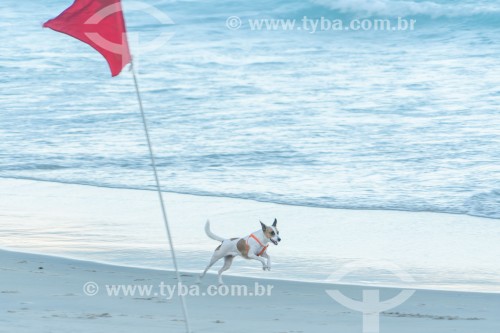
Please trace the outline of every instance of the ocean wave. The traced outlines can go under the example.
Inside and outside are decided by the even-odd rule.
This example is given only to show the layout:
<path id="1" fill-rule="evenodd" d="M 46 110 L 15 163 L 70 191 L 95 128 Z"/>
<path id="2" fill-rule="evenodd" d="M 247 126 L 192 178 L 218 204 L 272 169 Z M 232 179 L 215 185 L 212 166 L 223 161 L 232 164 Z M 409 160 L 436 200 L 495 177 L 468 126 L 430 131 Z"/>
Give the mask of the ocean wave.
<path id="1" fill-rule="evenodd" d="M 357 14 L 363 16 L 385 16 L 389 17 L 402 16 L 428 16 L 433 18 L 446 17 L 463 17 L 475 15 L 500 15 L 500 10 L 499 4 L 483 3 L 459 3 L 455 2 L 449 3 L 441 3 L 429 1 L 421 1 L 423 2 L 411 1 L 377 0 L 312 0 L 312 3 L 343 13 Z"/>
<path id="2" fill-rule="evenodd" d="M 500 204 L 500 190 L 493 190 L 491 191 L 479 193 L 470 197 L 465 203 L 465 207 L 467 207 L 469 215 L 478 216 L 482 216 L 496 218 L 500 218 L 500 214 L 499 210 Z"/>
<path id="3" fill-rule="evenodd" d="M 299 19 L 304 16 L 313 17 L 327 17 L 333 19 L 348 19 L 364 17 L 390 18 L 401 17 L 418 17 L 420 21 L 428 19 L 435 20 L 444 19 L 442 20 L 452 19 L 464 20 L 471 18 L 479 24 L 497 24 L 500 14 L 500 3 L 488 0 L 476 1 L 463 0 L 459 1 L 437 0 L 428 1 L 384 0 L 310 0 L 306 1 L 300 0 L 273 0 L 269 1 L 257 0 L 250 3 L 240 4 L 227 1 L 217 2 L 217 7 L 206 3 L 188 2 L 178 0 L 162 4 L 161 8 L 168 12 L 173 12 L 179 18 L 176 23 L 180 25 L 190 22 L 200 23 L 199 15 L 194 17 L 191 13 L 203 11 L 204 15 L 203 20 L 204 24 L 215 24 L 219 25 L 221 20 L 234 15 L 241 17 L 255 17 L 294 18 Z M 212 33 L 219 33 L 218 29 Z M 220 11 L 221 7 L 226 9 Z"/>
<path id="4" fill-rule="evenodd" d="M 31 164 L 25 163 L 27 164 L 21 164 L 3 165 L 2 168 L 3 171 L 13 171 L 34 170 L 59 170 L 68 168 L 68 166 L 59 165 L 53 164 L 37 164 L 29 163 Z"/>
<path id="5" fill-rule="evenodd" d="M 269 193 L 230 193 L 183 188 L 173 188 L 167 189 L 163 188 L 161 192 L 189 195 L 239 199 L 293 206 L 336 209 L 359 210 L 377 210 L 411 212 L 424 212 L 465 215 L 476 217 L 495 219 L 500 219 L 500 212 L 497 207 L 500 207 L 500 190 L 495 190 L 474 195 L 464 204 L 465 208 L 452 206 L 446 207 L 430 203 L 413 201 L 393 203 L 388 202 L 384 204 L 378 203 L 372 203 L 362 198 L 345 200 L 345 199 L 326 197 L 302 197 L 294 195 L 286 196 Z M 4 176 L 0 175 L 0 178 L 48 182 L 54 183 L 97 187 L 104 188 L 130 190 L 155 191 L 155 187 L 151 184 L 142 186 L 133 186 L 124 184 L 108 183 L 100 182 L 92 180 L 87 181 L 37 177 L 11 176 Z"/>

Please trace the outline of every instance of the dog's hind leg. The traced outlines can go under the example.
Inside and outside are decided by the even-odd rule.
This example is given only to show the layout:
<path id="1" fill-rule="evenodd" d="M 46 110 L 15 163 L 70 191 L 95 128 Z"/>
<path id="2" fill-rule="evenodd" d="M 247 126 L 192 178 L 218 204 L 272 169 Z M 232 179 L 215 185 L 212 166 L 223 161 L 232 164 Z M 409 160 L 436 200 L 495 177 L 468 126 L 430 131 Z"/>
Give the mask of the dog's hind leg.
<path id="1" fill-rule="evenodd" d="M 223 284 L 222 277 L 221 277 L 223 272 L 227 270 L 231 267 L 234 257 L 235 256 L 229 255 L 228 255 L 223 258 L 225 259 L 223 267 L 218 271 L 218 277 L 219 285 L 221 285 Z"/>
<path id="2" fill-rule="evenodd" d="M 209 269 L 219 260 L 223 257 L 223 253 L 222 255 L 219 251 L 215 251 L 213 255 L 210 262 L 207 266 L 203 272 L 199 277 L 199 281 L 203 278 Z"/>

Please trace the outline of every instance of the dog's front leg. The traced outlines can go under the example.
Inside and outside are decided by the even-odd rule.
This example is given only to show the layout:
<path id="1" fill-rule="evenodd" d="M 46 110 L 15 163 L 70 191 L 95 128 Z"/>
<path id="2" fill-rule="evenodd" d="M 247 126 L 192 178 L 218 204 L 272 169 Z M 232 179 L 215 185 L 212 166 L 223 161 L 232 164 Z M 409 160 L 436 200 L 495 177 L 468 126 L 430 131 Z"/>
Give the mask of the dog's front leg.
<path id="1" fill-rule="evenodd" d="M 271 269 L 271 258 L 268 254 L 267 252 L 264 252 L 261 256 L 267 259 L 267 270 L 270 271 Z M 266 267 L 264 267 L 264 270 L 266 270 Z"/>
<path id="2" fill-rule="evenodd" d="M 263 267 L 264 270 L 268 269 L 267 262 L 263 258 L 252 253 L 249 253 L 248 256 L 249 259 L 254 259 L 260 261 L 262 263 Z"/>

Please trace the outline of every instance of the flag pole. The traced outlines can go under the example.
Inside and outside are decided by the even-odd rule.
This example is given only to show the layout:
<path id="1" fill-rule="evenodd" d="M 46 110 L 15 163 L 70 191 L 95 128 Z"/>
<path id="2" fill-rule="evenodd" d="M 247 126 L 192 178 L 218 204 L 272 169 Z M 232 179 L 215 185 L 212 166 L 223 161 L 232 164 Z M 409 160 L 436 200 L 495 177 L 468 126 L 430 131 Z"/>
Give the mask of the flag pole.
<path id="1" fill-rule="evenodd" d="M 153 149 L 143 105 L 133 58 L 133 56 L 130 63 L 139 106 L 146 140 L 148 145 L 150 160 L 154 175 L 156 185 L 156 189 L 159 199 L 163 219 L 171 252 L 173 262 L 176 274 L 176 277 L 179 285 L 182 285 L 182 279 L 178 268 L 177 259 L 174 247 L 170 228 L 167 215 L 166 207 L 161 190 L 161 184 L 159 178 Z M 191 333 L 189 317 L 188 315 L 186 301 L 183 293 L 180 293 L 183 315 L 185 320 L 186 332 Z"/>

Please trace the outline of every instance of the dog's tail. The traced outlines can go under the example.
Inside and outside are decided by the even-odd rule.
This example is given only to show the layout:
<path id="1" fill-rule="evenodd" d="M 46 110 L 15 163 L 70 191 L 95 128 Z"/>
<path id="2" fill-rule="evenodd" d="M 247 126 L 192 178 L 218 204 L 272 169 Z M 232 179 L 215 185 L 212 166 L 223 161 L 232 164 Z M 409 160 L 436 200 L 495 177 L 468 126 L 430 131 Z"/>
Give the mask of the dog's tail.
<path id="1" fill-rule="evenodd" d="M 221 241 L 222 243 L 225 239 L 216 235 L 212 232 L 211 233 L 210 227 L 210 223 L 208 219 L 205 226 L 205 231 L 208 237 L 214 240 Z"/>

